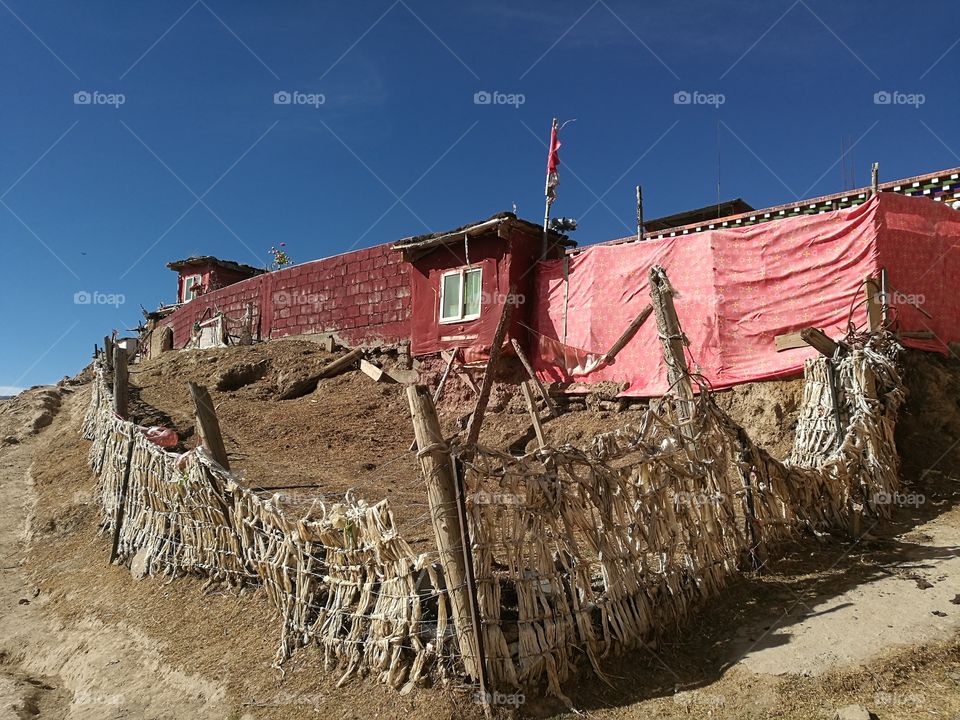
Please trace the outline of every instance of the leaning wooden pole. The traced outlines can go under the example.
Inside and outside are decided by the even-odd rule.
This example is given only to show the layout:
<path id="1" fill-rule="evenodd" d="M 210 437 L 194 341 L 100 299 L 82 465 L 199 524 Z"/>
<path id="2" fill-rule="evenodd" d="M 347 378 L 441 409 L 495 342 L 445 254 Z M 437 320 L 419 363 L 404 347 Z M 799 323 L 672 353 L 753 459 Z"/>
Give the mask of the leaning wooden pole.
<path id="1" fill-rule="evenodd" d="M 690 423 L 695 414 L 695 400 L 685 356 L 685 337 L 682 332 L 673 299 L 674 290 L 663 267 L 655 264 L 649 271 L 649 280 L 651 300 L 668 372 L 668 383 L 678 399 L 678 410 L 682 421 L 681 432 L 687 442 L 692 456 L 696 457 L 696 434 Z"/>
<path id="2" fill-rule="evenodd" d="M 230 469 L 219 423 L 211 397 L 207 388 L 192 382 L 187 382 L 189 391 L 195 407 L 196 419 L 201 441 L 206 449 L 217 463 L 226 470 Z"/>
<path id="3" fill-rule="evenodd" d="M 472 612 L 467 580 L 468 575 L 463 550 L 463 538 L 467 533 L 460 520 L 456 480 L 449 451 L 443 437 L 433 401 L 426 386 L 414 385 L 406 388 L 422 472 L 426 483 L 427 496 L 438 552 L 443 569 L 458 642 L 466 674 L 479 681 L 483 668 L 477 643 L 477 627 L 471 622 Z"/>
<path id="4" fill-rule="evenodd" d="M 490 353 L 476 405 L 468 423 L 467 430 L 466 445 L 471 448 L 477 442 L 492 387 L 495 372 L 509 324 L 513 304 L 510 300 L 515 296 L 514 288 L 511 287 L 503 306 L 501 314 L 491 345 Z"/>

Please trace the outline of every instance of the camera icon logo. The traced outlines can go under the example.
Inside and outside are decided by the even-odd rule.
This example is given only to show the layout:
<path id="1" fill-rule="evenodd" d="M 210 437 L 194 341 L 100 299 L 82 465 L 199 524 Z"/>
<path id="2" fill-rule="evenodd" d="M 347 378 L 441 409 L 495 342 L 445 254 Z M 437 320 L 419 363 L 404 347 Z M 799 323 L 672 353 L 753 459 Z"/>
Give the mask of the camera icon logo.
<path id="1" fill-rule="evenodd" d="M 92 294 L 86 291 L 79 291 L 74 294 L 73 300 L 75 304 L 80 305 L 87 305 L 91 304 L 92 300 Z"/>
<path id="2" fill-rule="evenodd" d="M 284 91 L 279 91 L 274 93 L 273 100 L 274 104 L 279 105 L 287 105 L 291 104 L 292 98 L 291 93 Z"/>
<path id="3" fill-rule="evenodd" d="M 686 105 L 691 104 L 692 100 L 692 96 L 690 92 L 683 90 L 675 93 L 673 97 L 674 104 L 682 105 Z"/>
<path id="4" fill-rule="evenodd" d="M 474 94 L 473 98 L 474 104 L 479 105 L 487 105 L 491 104 L 492 100 L 492 94 L 487 91 L 479 91 Z"/>
<path id="5" fill-rule="evenodd" d="M 73 100 L 74 104 L 79 105 L 87 105 L 91 104 L 92 98 L 91 94 L 86 91 L 79 91 L 74 93 Z"/>
<path id="6" fill-rule="evenodd" d="M 886 91 L 879 91 L 874 94 L 874 103 L 878 105 L 887 105 L 891 104 L 892 100 L 892 96 L 890 92 Z"/>

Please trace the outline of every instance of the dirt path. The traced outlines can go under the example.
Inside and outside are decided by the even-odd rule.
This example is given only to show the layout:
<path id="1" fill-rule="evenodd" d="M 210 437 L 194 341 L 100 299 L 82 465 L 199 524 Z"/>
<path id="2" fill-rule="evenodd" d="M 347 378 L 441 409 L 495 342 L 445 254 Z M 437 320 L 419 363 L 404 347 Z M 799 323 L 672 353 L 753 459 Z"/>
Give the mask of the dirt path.
<path id="1" fill-rule="evenodd" d="M 67 396 L 53 424 L 19 443 L 0 448 L 0 559 L 3 568 L 0 589 L 0 719 L 52 718 L 85 719 L 133 717 L 226 718 L 223 690 L 214 682 L 174 670 L 159 660 L 159 648 L 137 628 L 107 625 L 92 616 L 81 616 L 66 624 L 46 608 L 51 598 L 32 581 L 25 562 L 32 534 L 33 509 L 36 501 L 31 470 L 37 452 L 42 452 L 51 433 L 75 431 L 84 410 L 81 393 Z"/>

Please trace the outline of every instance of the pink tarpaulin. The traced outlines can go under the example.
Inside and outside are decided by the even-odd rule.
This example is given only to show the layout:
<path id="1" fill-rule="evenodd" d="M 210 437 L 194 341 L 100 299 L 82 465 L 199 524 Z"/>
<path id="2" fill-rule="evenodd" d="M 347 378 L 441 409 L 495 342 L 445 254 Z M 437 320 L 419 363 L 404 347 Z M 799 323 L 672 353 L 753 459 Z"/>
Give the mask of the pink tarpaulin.
<path id="1" fill-rule="evenodd" d="M 934 201 L 888 193 L 855 207 L 824 214 L 788 218 L 743 228 L 716 230 L 661 240 L 593 247 L 569 258 L 566 274 L 563 260 L 542 262 L 538 276 L 533 321 L 535 364 L 544 380 L 627 383 L 626 396 L 661 395 L 667 388 L 665 367 L 654 321 L 650 318 L 610 365 L 584 373 L 583 359 L 606 351 L 649 300 L 647 272 L 653 264 L 663 264 L 676 291 L 675 304 L 690 346 L 691 366 L 718 388 L 743 382 L 795 375 L 814 351 L 808 347 L 776 353 L 774 338 L 779 335 L 813 325 L 836 337 L 845 334 L 852 304 L 855 324 L 865 324 L 862 281 L 886 266 L 893 290 L 891 301 L 904 330 L 936 332 L 935 341 L 904 341 L 915 346 L 945 348 L 944 343 L 960 339 L 960 302 L 955 288 L 960 280 L 960 213 Z M 562 345 L 571 348 L 572 363 L 564 363 Z"/>

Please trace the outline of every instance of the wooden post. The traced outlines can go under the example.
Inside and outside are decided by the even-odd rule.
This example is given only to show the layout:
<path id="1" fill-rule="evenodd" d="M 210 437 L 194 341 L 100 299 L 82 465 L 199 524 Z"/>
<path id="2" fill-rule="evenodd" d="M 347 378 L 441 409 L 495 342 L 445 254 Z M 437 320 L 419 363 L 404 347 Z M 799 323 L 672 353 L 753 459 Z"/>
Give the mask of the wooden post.
<path id="1" fill-rule="evenodd" d="M 503 304 L 503 309 L 493 339 L 487 364 L 476 405 L 468 423 L 466 442 L 467 446 L 475 445 L 479 437 L 480 430 L 491 390 L 495 371 L 509 323 L 513 303 L 510 301 L 514 294 L 514 288 L 511 287 L 506 300 Z"/>
<path id="2" fill-rule="evenodd" d="M 421 385 L 413 385 L 406 388 L 422 472 L 426 483 L 427 497 L 438 551 L 443 570 L 458 641 L 466 672 L 470 677 L 480 679 L 482 670 L 482 663 L 477 645 L 479 627 L 471 622 L 471 604 L 467 584 L 467 570 L 462 547 L 464 534 L 460 519 L 456 483 L 450 456 L 428 388 Z"/>
<path id="3" fill-rule="evenodd" d="M 130 475 L 132 470 L 132 457 L 137 431 L 132 425 L 125 426 L 128 436 L 128 444 L 124 469 L 114 524 L 110 560 L 111 565 L 118 558 L 120 535 L 125 514 L 126 499 L 128 492 Z"/>
<path id="4" fill-rule="evenodd" d="M 128 358 L 126 350 L 117 344 L 113 344 L 113 364 L 114 368 L 113 385 L 113 408 L 115 413 L 120 417 L 124 419 L 128 419 L 128 400 L 129 396 L 128 385 L 128 371 L 127 362 Z"/>
<path id="5" fill-rule="evenodd" d="M 695 408 L 694 394 L 690 380 L 684 350 L 684 339 L 673 300 L 674 291 L 664 269 L 658 265 L 654 265 L 649 272 L 650 293 L 668 372 L 668 381 L 679 400 L 678 406 L 682 421 L 689 421 L 694 416 Z M 684 422 L 682 429 L 684 436 L 692 443 L 695 439 L 695 434 L 688 422 Z"/>
<path id="6" fill-rule="evenodd" d="M 447 380 L 450 374 L 459 351 L 456 347 L 451 353 L 445 369 L 437 386 L 432 395 L 432 401 L 435 406 L 441 396 Z M 416 448 L 416 440 L 415 438 L 408 449 L 410 452 Z"/>
<path id="7" fill-rule="evenodd" d="M 511 342 L 515 352 L 529 375 L 531 382 L 535 385 L 547 408 L 553 416 L 558 415 L 557 407 L 540 380 L 536 375 L 531 364 L 522 349 L 519 343 L 516 339 L 512 339 Z"/>
<path id="8" fill-rule="evenodd" d="M 643 241 L 643 232 L 644 218 L 643 203 L 642 186 L 637 184 L 636 189 L 637 213 L 637 241 Z"/>
<path id="9" fill-rule="evenodd" d="M 868 276 L 864 282 L 867 322 L 867 328 L 868 332 L 877 332 L 883 327 L 883 316 L 884 312 L 883 308 L 887 300 L 880 292 L 880 284 L 875 278 Z"/>
<path id="10" fill-rule="evenodd" d="M 209 392 L 206 387 L 192 382 L 187 382 L 189 391 L 195 407 L 197 424 L 201 442 L 216 462 L 226 470 L 230 469 L 218 419 Z"/>
<path id="11" fill-rule="evenodd" d="M 534 399 L 529 380 L 521 383 L 521 387 L 533 425 L 540 449 L 543 449 L 546 445 L 545 436 Z"/>
<path id="12" fill-rule="evenodd" d="M 104 336 L 105 367 L 108 373 L 113 371 L 113 342 L 111 336 Z"/>
<path id="13" fill-rule="evenodd" d="M 871 174 L 871 196 L 876 196 L 879 192 L 879 163 L 875 161 L 872 165 Z"/>

